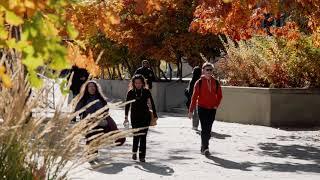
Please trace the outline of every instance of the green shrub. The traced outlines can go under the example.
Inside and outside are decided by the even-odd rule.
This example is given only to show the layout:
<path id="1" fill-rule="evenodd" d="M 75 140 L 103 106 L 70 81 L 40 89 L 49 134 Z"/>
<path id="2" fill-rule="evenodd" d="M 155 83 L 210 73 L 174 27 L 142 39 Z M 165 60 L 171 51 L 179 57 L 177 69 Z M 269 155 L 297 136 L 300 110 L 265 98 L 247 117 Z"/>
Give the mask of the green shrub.
<path id="1" fill-rule="evenodd" d="M 18 142 L 14 141 L 12 143 L 4 142 L 7 140 L 1 138 L 0 149 L 0 179 L 5 180 L 31 180 L 33 179 L 32 170 L 25 163 L 25 156 L 24 149 L 20 146 Z"/>

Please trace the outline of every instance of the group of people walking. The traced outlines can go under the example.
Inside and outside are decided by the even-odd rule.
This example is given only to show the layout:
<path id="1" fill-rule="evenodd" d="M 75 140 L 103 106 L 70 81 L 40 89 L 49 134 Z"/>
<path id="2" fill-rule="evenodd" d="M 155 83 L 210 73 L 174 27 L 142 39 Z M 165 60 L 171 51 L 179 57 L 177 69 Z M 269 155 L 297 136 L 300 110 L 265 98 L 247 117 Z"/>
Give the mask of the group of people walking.
<path id="1" fill-rule="evenodd" d="M 201 129 L 201 153 L 205 155 L 210 155 L 209 148 L 209 142 L 211 135 L 211 129 L 214 121 L 217 108 L 218 108 L 222 98 L 222 93 L 220 84 L 213 76 L 213 65 L 209 63 L 205 63 L 202 67 L 195 67 L 193 71 L 193 77 L 185 93 L 188 98 L 187 105 L 189 110 L 188 117 L 193 120 L 193 129 L 198 130 L 199 121 L 200 119 Z M 147 145 L 147 140 L 148 128 L 150 125 L 152 118 L 158 118 L 152 95 L 150 91 L 155 76 L 149 65 L 149 61 L 143 61 L 142 67 L 137 70 L 131 81 L 129 89 L 127 93 L 126 101 L 131 101 L 133 102 L 126 105 L 124 113 L 125 115 L 124 124 L 128 124 L 129 120 L 129 111 L 132 128 L 143 128 L 133 137 L 132 156 L 132 160 L 137 160 L 139 155 L 140 162 L 145 162 Z M 88 81 L 83 84 L 81 90 L 78 95 L 75 111 L 77 111 L 92 102 L 97 101 L 96 103 L 88 108 L 80 115 L 80 119 L 85 117 L 90 114 L 91 114 L 107 105 L 107 100 L 102 91 L 98 83 L 94 81 Z M 118 129 L 116 124 L 112 118 L 108 117 L 105 124 L 99 124 L 93 129 L 93 133 L 88 133 L 86 137 L 88 140 L 92 136 L 102 132 L 109 132 Z M 120 146 L 125 142 L 125 138 L 117 140 Z M 87 140 L 87 144 L 91 143 Z"/>

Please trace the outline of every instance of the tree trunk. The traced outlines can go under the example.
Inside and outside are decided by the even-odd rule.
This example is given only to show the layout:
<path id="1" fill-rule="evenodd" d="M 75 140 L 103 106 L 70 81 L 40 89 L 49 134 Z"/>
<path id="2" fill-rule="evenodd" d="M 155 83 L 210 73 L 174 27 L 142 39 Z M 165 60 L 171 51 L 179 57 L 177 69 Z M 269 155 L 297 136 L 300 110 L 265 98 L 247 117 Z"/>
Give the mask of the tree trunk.
<path id="1" fill-rule="evenodd" d="M 109 67 L 107 67 L 107 70 L 109 78 L 107 79 L 112 79 L 112 77 Z"/>
<path id="2" fill-rule="evenodd" d="M 181 60 L 182 56 L 180 52 L 177 52 L 176 54 L 177 64 L 176 62 L 177 66 L 177 78 L 179 78 L 179 80 L 182 80 L 182 61 Z"/>
<path id="3" fill-rule="evenodd" d="M 118 79 L 123 80 L 121 71 L 119 65 L 117 65 L 118 77 Z"/>
<path id="4" fill-rule="evenodd" d="M 163 71 L 163 69 L 162 71 L 159 67 L 159 70 L 162 75 L 165 79 L 167 82 L 168 80 L 168 79 Z"/>
<path id="5" fill-rule="evenodd" d="M 169 64 L 169 74 L 170 82 L 172 79 L 172 68 L 170 62 Z"/>
<path id="6" fill-rule="evenodd" d="M 124 59 L 124 61 L 127 67 L 128 71 L 131 77 L 132 76 L 134 75 L 132 74 L 134 73 L 131 66 L 129 63 L 128 59 Z M 132 73 L 132 72 L 133 72 L 133 73 Z"/>
<path id="7" fill-rule="evenodd" d="M 112 79 L 115 80 L 116 76 L 116 69 L 113 65 L 112 70 Z"/>

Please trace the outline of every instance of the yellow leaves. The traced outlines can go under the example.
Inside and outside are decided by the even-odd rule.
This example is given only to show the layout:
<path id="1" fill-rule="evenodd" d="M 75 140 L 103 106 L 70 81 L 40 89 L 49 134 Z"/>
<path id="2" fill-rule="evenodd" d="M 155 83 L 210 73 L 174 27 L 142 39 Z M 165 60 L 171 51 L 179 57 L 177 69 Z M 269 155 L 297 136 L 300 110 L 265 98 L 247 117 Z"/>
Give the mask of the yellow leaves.
<path id="1" fill-rule="evenodd" d="M 8 2 L 4 3 L 0 2 L 5 8 L 14 12 L 14 13 L 22 18 L 26 13 L 28 16 L 32 16 L 36 11 L 41 10 L 42 10 L 47 6 L 48 0 L 3 0 Z"/>
<path id="2" fill-rule="evenodd" d="M 115 25 L 116 24 L 120 24 L 120 20 L 121 20 L 119 16 L 119 15 L 116 14 L 111 12 L 107 12 L 106 16 L 107 16 L 109 21 L 110 21 L 111 24 Z"/>
<path id="3" fill-rule="evenodd" d="M 313 44 L 318 48 L 320 48 L 320 27 L 318 27 L 317 31 L 313 33 L 312 38 Z"/>
<path id="4" fill-rule="evenodd" d="M 5 16 L 5 21 L 10 24 L 16 26 L 21 25 L 23 23 L 23 19 L 15 14 L 14 12 L 10 11 L 6 11 Z"/>
<path id="5" fill-rule="evenodd" d="M 26 7 L 31 9 L 35 9 L 35 7 L 36 7 L 34 2 L 31 0 L 25 0 L 24 4 L 25 6 Z"/>
<path id="6" fill-rule="evenodd" d="M 8 38 L 9 33 L 8 32 L 5 28 L 4 26 L 0 25 L 0 40 L 4 40 Z"/>
<path id="7" fill-rule="evenodd" d="M 0 65 L 0 81 L 2 85 L 3 83 L 3 86 L 7 88 L 11 88 L 12 86 L 12 82 L 10 78 L 5 72 L 6 70 L 4 66 L 2 65 Z"/>
<path id="8" fill-rule="evenodd" d="M 230 3 L 234 0 L 223 0 L 224 3 Z"/>

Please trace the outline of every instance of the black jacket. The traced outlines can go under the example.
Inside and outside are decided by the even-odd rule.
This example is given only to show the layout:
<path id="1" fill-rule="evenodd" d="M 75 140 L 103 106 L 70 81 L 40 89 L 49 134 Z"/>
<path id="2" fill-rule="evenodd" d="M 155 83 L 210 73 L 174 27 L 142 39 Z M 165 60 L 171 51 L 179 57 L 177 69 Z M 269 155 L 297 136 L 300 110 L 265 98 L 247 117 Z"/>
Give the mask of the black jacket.
<path id="1" fill-rule="evenodd" d="M 127 94 L 126 102 L 127 101 L 135 100 L 135 102 L 126 105 L 125 108 L 125 115 L 127 116 L 129 113 L 130 107 L 131 109 L 131 123 L 134 129 L 135 128 L 150 126 L 151 116 L 148 105 L 148 100 L 150 97 L 153 113 L 154 116 L 157 117 L 157 115 L 153 99 L 151 94 L 149 90 L 147 89 L 135 90 L 137 89 L 131 89 Z"/>

